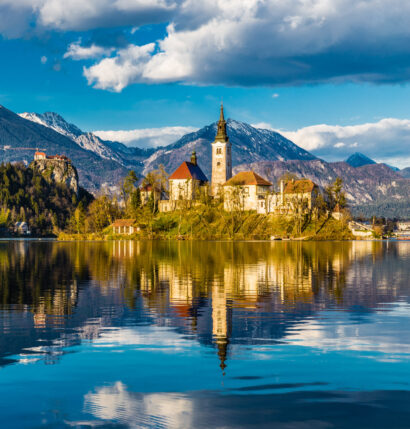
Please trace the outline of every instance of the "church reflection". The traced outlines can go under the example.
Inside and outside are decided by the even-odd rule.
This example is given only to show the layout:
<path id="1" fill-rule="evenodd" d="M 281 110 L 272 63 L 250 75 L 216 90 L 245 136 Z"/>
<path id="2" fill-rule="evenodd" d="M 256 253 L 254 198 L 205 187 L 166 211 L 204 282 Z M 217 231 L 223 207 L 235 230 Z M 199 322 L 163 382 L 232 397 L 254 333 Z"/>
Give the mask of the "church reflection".
<path id="1" fill-rule="evenodd" d="M 57 340 L 64 347 L 98 337 L 102 328 L 109 326 L 122 326 L 132 318 L 133 322 L 172 327 L 182 334 L 215 348 L 222 371 L 226 370 L 231 344 L 273 343 L 280 341 L 292 326 L 324 309 L 333 307 L 348 308 L 353 305 L 365 307 L 370 311 L 381 303 L 394 301 L 402 292 L 406 285 L 404 259 L 395 258 L 397 254 L 410 255 L 408 244 L 373 242 L 330 242 L 322 243 L 282 242 L 151 242 L 121 241 L 98 243 L 21 242 L 0 243 L 0 351 L 1 364 L 7 363 L 7 356 L 26 352 L 39 343 L 55 345 Z M 20 324 L 19 328 L 27 333 L 10 345 L 11 324 Z M 19 311 L 22 317 L 15 317 L 15 311 Z"/>

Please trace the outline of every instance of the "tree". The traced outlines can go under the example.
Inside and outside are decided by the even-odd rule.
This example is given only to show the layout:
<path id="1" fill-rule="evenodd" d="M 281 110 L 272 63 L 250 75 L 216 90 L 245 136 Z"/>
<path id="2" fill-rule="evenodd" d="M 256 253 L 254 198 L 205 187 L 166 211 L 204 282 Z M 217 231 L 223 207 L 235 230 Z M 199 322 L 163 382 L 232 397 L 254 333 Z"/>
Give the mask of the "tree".
<path id="1" fill-rule="evenodd" d="M 87 214 L 86 223 L 86 229 L 91 232 L 97 232 L 101 231 L 112 223 L 114 219 L 120 216 L 120 211 L 117 202 L 111 199 L 105 194 L 98 197 L 89 205 Z"/>
<path id="2" fill-rule="evenodd" d="M 345 208 L 347 204 L 346 203 L 346 199 L 345 194 L 343 190 L 343 180 L 339 177 L 337 177 L 334 183 L 326 188 L 325 191 L 327 198 L 327 202 L 330 213 L 335 209 L 336 205 L 341 209 Z"/>
<path id="3" fill-rule="evenodd" d="M 132 194 L 136 191 L 138 179 L 134 170 L 130 170 L 127 176 L 122 180 L 121 185 L 121 191 L 122 195 L 125 205 L 126 210 L 127 210 Z"/>
<path id="4" fill-rule="evenodd" d="M 162 163 L 157 169 L 152 171 L 147 174 L 143 180 L 142 184 L 143 186 L 150 185 L 152 190 L 152 199 L 151 208 L 153 215 L 156 211 L 158 206 L 158 202 L 162 195 L 167 194 L 168 190 L 167 186 L 168 176 Z"/>
<path id="5" fill-rule="evenodd" d="M 10 210 L 7 208 L 2 207 L 0 210 L 0 227 L 4 227 L 8 225 L 9 220 L 10 216 Z"/>

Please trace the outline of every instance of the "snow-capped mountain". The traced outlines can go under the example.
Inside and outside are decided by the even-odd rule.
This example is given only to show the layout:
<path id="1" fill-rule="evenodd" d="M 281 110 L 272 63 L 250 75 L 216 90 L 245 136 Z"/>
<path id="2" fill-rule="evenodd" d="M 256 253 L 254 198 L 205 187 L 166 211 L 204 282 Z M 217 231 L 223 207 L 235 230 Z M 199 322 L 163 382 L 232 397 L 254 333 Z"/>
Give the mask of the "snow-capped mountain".
<path id="1" fill-rule="evenodd" d="M 0 105 L 0 162 L 22 162 L 29 164 L 33 159 L 36 148 L 43 150 L 52 155 L 57 154 L 65 155 L 71 159 L 78 171 L 81 186 L 91 191 L 98 191 L 103 184 L 110 185 L 116 184 L 127 174 L 127 170 L 122 164 L 111 159 L 106 159 L 92 151 L 86 150 L 73 139 L 55 130 L 36 121 L 28 120 Z"/>
<path id="2" fill-rule="evenodd" d="M 227 132 L 232 145 L 233 166 L 245 163 L 263 161 L 309 160 L 316 159 L 316 157 L 276 132 L 269 130 L 255 128 L 248 124 L 234 120 L 227 119 Z M 209 179 L 211 171 L 211 144 L 216 136 L 217 123 L 213 123 L 183 137 L 173 144 L 160 148 L 144 161 L 144 174 L 161 164 L 165 166 L 166 171 L 171 172 L 184 160 L 188 159 L 194 149 L 198 156 L 198 162 Z"/>
<path id="3" fill-rule="evenodd" d="M 95 153 L 105 159 L 115 160 L 116 161 L 123 165 L 123 160 L 117 151 L 112 150 L 108 143 L 103 141 L 92 133 L 83 131 L 73 124 L 69 123 L 62 117 L 58 114 L 53 112 L 46 112 L 42 114 L 25 112 L 18 115 L 23 118 L 50 128 L 74 141 L 82 148 Z"/>

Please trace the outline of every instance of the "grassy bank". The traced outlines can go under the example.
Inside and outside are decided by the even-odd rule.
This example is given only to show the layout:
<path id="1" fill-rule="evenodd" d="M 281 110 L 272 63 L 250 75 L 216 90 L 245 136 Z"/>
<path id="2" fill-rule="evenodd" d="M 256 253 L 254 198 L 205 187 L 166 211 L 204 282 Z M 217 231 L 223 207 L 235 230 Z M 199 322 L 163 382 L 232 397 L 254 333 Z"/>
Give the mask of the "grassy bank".
<path id="1" fill-rule="evenodd" d="M 346 222 L 340 221 L 324 216 L 319 219 L 299 218 L 290 216 L 262 215 L 251 212 L 242 212 L 228 213 L 223 210 L 221 206 L 209 206 L 205 205 L 186 210 L 167 213 L 158 213 L 152 217 L 142 216 L 135 221 L 140 227 L 140 231 L 130 236 L 114 235 L 110 227 L 100 232 L 84 234 L 69 234 L 63 233 L 58 236 L 59 240 L 101 240 L 126 238 L 141 239 L 154 239 L 167 240 L 171 239 L 220 240 L 251 240 L 256 239 L 269 240 L 273 237 L 280 238 L 315 240 L 344 240 L 353 238 Z"/>

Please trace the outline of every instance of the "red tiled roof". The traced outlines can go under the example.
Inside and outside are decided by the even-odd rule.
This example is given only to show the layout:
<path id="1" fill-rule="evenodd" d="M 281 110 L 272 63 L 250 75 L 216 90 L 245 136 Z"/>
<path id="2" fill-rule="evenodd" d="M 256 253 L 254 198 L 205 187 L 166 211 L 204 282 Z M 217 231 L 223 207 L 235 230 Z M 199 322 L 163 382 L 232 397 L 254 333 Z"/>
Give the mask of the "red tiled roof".
<path id="1" fill-rule="evenodd" d="M 112 226 L 117 227 L 126 227 L 133 226 L 135 222 L 135 219 L 116 219 L 112 225 Z"/>
<path id="2" fill-rule="evenodd" d="M 309 179 L 299 179 L 301 180 L 289 181 L 287 182 L 284 191 L 284 193 L 303 193 L 312 192 L 315 187 L 317 186 L 314 182 Z"/>
<path id="3" fill-rule="evenodd" d="M 141 191 L 152 191 L 153 188 L 151 184 L 147 184 L 145 185 L 144 185 L 140 187 Z"/>
<path id="4" fill-rule="evenodd" d="M 46 156 L 46 153 L 45 152 L 41 152 L 37 151 L 36 150 L 35 155 L 39 155 Z"/>
<path id="5" fill-rule="evenodd" d="M 195 165 L 190 162 L 183 162 L 171 175 L 168 180 L 183 179 L 194 179 L 202 181 L 207 182 L 208 180 L 198 165 Z"/>
<path id="6" fill-rule="evenodd" d="M 272 184 L 254 172 L 252 171 L 245 171 L 237 174 L 226 182 L 223 186 L 233 186 L 254 185 L 271 186 Z"/>

